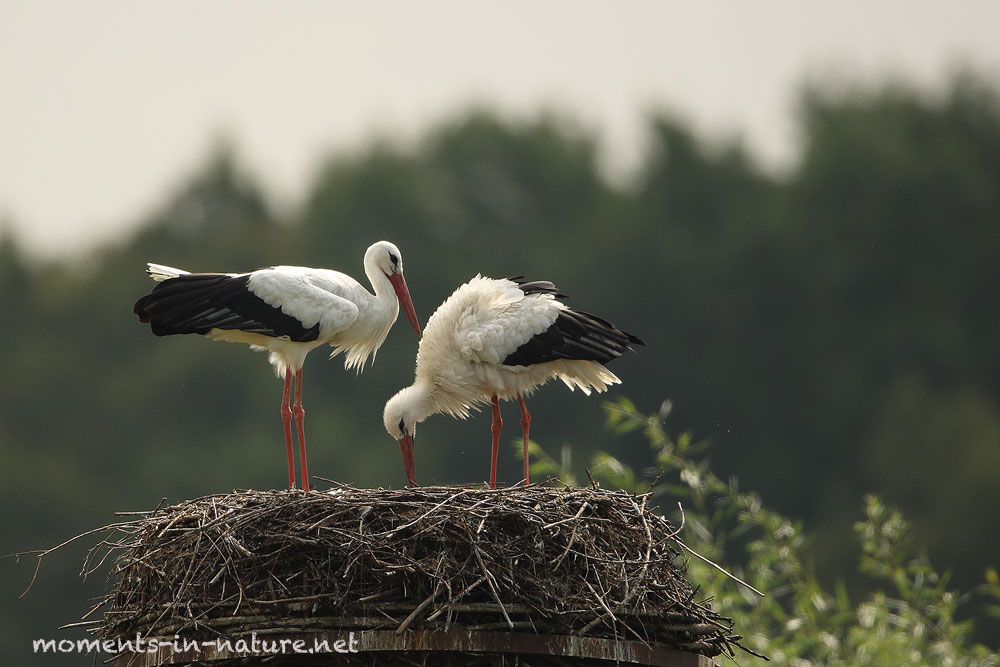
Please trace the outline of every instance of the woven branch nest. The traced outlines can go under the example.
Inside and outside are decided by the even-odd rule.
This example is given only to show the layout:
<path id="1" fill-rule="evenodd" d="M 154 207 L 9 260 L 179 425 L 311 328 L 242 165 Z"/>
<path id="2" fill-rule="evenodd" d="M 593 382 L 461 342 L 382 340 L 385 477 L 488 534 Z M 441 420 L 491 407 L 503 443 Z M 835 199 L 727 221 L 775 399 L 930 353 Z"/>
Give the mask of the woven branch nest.
<path id="1" fill-rule="evenodd" d="M 246 491 L 209 496 L 154 510 L 110 527 L 113 533 L 90 552 L 88 570 L 114 555 L 113 585 L 98 632 L 103 639 L 148 636 L 232 637 L 249 632 L 306 632 L 326 629 L 520 632 L 637 641 L 712 656 L 742 648 L 730 620 L 714 612 L 687 580 L 675 529 L 649 507 L 650 496 L 588 488 L 555 488 L 537 485 L 499 489 L 438 487 L 392 490 L 338 486 L 325 491 Z"/>

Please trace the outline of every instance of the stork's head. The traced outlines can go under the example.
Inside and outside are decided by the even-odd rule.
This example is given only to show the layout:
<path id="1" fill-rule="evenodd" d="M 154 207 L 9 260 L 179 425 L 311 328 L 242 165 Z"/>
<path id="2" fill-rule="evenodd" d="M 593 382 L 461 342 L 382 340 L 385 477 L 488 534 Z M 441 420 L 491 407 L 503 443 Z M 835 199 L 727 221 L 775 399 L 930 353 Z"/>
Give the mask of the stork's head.
<path id="1" fill-rule="evenodd" d="M 396 245 L 388 241 L 383 240 L 373 244 L 367 249 L 364 260 L 366 265 L 372 263 L 381 271 L 388 276 L 398 273 L 402 275 L 403 269 L 401 253 Z"/>
<path id="2" fill-rule="evenodd" d="M 389 400 L 385 407 L 383 416 L 385 428 L 390 435 L 399 442 L 405 470 L 408 482 L 411 486 L 416 486 L 414 461 L 413 456 L 413 441 L 417 423 L 425 418 L 430 412 L 428 408 L 427 392 L 419 385 L 415 384 L 400 391 Z"/>
<path id="3" fill-rule="evenodd" d="M 367 274 L 374 284 L 375 280 L 372 274 L 373 270 L 380 272 L 388 278 L 397 296 L 398 301 L 409 321 L 417 333 L 421 335 L 421 329 L 403 274 L 402 256 L 396 245 L 388 241 L 380 241 L 371 245 L 366 252 L 364 262 Z"/>

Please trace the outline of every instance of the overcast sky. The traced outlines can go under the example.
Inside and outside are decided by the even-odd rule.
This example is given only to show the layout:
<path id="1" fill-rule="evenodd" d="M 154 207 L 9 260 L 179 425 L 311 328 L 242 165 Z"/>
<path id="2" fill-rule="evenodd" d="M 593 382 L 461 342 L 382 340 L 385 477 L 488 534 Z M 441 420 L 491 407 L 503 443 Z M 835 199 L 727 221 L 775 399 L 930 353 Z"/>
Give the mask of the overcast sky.
<path id="1" fill-rule="evenodd" d="M 808 75 L 831 71 L 872 82 L 897 74 L 933 89 L 963 62 L 1000 78 L 1000 2 L 907 0 L 684 2 L 554 2 L 545 0 L 374 2 L 214 0 L 118 1 L 0 0 L 0 219 L 35 253 L 60 254 L 121 235 L 202 161 L 214 138 L 224 132 L 235 140 L 241 156 L 273 196 L 294 204 L 311 182 L 320 155 L 363 145 L 374 133 L 408 139 L 473 102 L 491 103 L 511 114 L 530 113 L 545 105 L 567 110 L 600 133 L 608 168 L 622 173 L 639 158 L 644 111 L 654 107 L 675 110 L 706 136 L 743 136 L 754 154 L 777 169 L 795 154 L 794 108 L 796 88 Z"/>

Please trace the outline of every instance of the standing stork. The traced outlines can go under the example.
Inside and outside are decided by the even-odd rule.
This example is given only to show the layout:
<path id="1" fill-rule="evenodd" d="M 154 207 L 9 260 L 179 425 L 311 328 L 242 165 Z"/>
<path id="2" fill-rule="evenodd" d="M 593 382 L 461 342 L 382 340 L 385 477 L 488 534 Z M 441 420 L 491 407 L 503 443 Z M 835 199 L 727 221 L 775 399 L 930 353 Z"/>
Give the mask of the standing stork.
<path id="1" fill-rule="evenodd" d="M 333 270 L 279 265 L 246 273 L 194 273 L 150 263 L 147 272 L 159 285 L 137 301 L 133 309 L 141 322 L 150 324 L 154 335 L 201 334 L 213 340 L 246 343 L 256 350 L 266 351 L 278 376 L 285 378 L 281 409 L 288 465 L 289 488 L 295 488 L 291 422 L 294 415 L 298 439 L 303 491 L 309 491 L 302 400 L 302 370 L 307 353 L 328 342 L 334 349 L 330 358 L 345 352 L 345 367 L 361 372 L 369 356 L 374 357 L 396 319 L 400 304 L 418 336 L 421 331 L 404 277 L 400 250 L 389 241 L 379 241 L 368 248 L 364 257 L 364 270 L 375 292 L 374 296 L 350 276 Z M 292 376 L 295 380 L 294 403 L 291 398 Z"/>
<path id="2" fill-rule="evenodd" d="M 552 378 L 560 378 L 570 389 L 580 388 L 588 396 L 591 390 L 602 392 L 621 381 L 603 365 L 620 356 L 634 344 L 645 345 L 640 339 L 595 316 L 573 310 L 556 298 L 563 297 L 549 281 L 524 281 L 522 276 L 500 280 L 477 276 L 457 289 L 434 313 L 427 322 L 417 353 L 415 382 L 392 397 L 384 408 L 384 425 L 389 434 L 399 442 L 409 485 L 416 485 L 413 457 L 413 439 L 417 423 L 437 412 L 465 419 L 470 410 L 488 402 L 492 405 L 492 450 L 490 485 L 495 488 L 499 437 L 502 425 L 498 399 L 517 399 L 520 405 L 524 455 L 524 482 L 529 483 L 528 449 L 530 416 L 523 397 Z"/>

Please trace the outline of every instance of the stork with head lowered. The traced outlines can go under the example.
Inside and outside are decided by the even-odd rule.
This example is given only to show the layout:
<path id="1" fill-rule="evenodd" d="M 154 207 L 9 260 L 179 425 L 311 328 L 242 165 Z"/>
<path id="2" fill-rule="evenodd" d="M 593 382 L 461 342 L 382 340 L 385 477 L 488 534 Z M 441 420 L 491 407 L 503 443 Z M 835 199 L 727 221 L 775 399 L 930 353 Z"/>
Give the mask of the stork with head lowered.
<path id="1" fill-rule="evenodd" d="M 644 342 L 600 317 L 573 310 L 558 299 L 562 296 L 551 282 L 485 278 L 479 275 L 460 287 L 430 316 L 419 345 L 414 384 L 401 390 L 386 403 L 383 417 L 386 431 L 399 442 L 408 483 L 416 485 L 413 446 L 416 424 L 434 413 L 442 413 L 465 419 L 473 409 L 490 402 L 492 409 L 492 443 L 490 485 L 495 488 L 498 446 L 502 426 L 499 399 L 517 399 L 520 405 L 524 458 L 523 481 L 529 482 L 528 442 L 531 419 L 524 397 L 551 379 L 558 378 L 571 389 L 602 392 L 621 381 L 603 365 Z"/>

